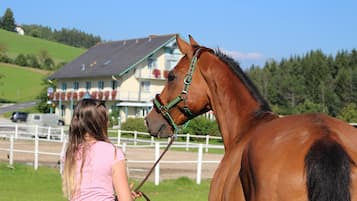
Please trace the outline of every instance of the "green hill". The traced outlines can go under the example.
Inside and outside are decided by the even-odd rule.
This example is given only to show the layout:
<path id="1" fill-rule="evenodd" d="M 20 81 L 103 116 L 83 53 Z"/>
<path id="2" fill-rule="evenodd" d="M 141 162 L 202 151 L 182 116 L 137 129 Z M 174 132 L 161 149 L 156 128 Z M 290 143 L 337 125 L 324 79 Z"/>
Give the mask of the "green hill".
<path id="1" fill-rule="evenodd" d="M 6 52 L 9 57 L 14 58 L 20 53 L 24 54 L 28 54 L 39 55 L 39 51 L 46 50 L 51 58 L 57 63 L 64 62 L 68 62 L 74 59 L 86 51 L 85 49 L 77 48 L 62 44 L 37 38 L 32 37 L 24 35 L 24 36 L 19 35 L 13 32 L 6 31 L 0 28 L 0 45 L 5 47 L 7 50 Z"/>
<path id="2" fill-rule="evenodd" d="M 4 101 L 19 102 L 30 101 L 35 100 L 41 91 L 43 87 L 41 84 L 44 78 L 48 76 L 52 72 L 48 71 L 41 70 L 25 67 L 20 67 L 13 65 L 8 64 L 0 63 L 0 102 L 6 100 Z"/>
<path id="3" fill-rule="evenodd" d="M 24 67 L 20 67 L 15 65 L 0 63 L 0 102 L 4 101 L 19 102 L 35 100 L 41 91 L 43 87 L 41 84 L 44 78 L 51 74 L 53 72 Z M 0 46 L 5 47 L 7 55 L 12 58 L 16 58 L 18 54 L 32 54 L 38 56 L 40 51 L 46 50 L 51 58 L 57 63 L 64 62 L 69 62 L 77 57 L 86 51 L 85 49 L 77 48 L 62 44 L 41 39 L 28 36 L 22 36 L 12 32 L 10 32 L 0 29 Z"/>

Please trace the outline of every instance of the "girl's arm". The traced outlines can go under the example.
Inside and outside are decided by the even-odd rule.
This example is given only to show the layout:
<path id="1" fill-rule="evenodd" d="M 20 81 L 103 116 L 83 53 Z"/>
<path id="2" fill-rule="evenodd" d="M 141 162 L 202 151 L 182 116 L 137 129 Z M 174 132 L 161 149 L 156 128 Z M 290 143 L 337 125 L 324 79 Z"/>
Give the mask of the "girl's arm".
<path id="1" fill-rule="evenodd" d="M 119 201 L 133 201 L 131 191 L 128 183 L 128 179 L 127 175 L 126 166 L 125 160 L 121 160 L 113 164 L 112 171 L 113 182 L 115 191 L 117 195 Z"/>

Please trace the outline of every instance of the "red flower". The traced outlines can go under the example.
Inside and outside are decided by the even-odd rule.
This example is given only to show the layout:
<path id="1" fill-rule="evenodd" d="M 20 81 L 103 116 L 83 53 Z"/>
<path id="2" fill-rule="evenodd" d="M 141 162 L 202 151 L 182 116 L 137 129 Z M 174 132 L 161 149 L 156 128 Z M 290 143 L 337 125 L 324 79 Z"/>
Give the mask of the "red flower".
<path id="1" fill-rule="evenodd" d="M 85 93 L 84 91 L 80 91 L 79 94 L 79 98 L 82 99 Z"/>
<path id="2" fill-rule="evenodd" d="M 112 90 L 111 94 L 113 101 L 116 97 L 117 91 L 116 90 Z"/>
<path id="3" fill-rule="evenodd" d="M 159 78 L 161 73 L 160 70 L 156 69 L 154 69 L 153 72 L 152 72 L 155 78 Z"/>
<path id="4" fill-rule="evenodd" d="M 76 100 L 77 100 L 78 96 L 77 98 L 77 92 L 73 92 L 73 99 Z"/>
<path id="5" fill-rule="evenodd" d="M 66 96 L 67 94 L 67 100 L 70 100 L 71 98 L 72 93 L 71 92 L 67 92 Z"/>
<path id="6" fill-rule="evenodd" d="M 103 96 L 103 91 L 99 91 L 98 94 L 98 99 L 102 100 Z"/>
<path id="7" fill-rule="evenodd" d="M 107 100 L 109 99 L 109 93 L 111 92 L 107 91 L 104 91 L 104 95 L 106 101 Z"/>
<path id="8" fill-rule="evenodd" d="M 94 91 L 91 93 L 91 97 L 94 99 L 98 98 L 97 97 L 97 91 Z"/>

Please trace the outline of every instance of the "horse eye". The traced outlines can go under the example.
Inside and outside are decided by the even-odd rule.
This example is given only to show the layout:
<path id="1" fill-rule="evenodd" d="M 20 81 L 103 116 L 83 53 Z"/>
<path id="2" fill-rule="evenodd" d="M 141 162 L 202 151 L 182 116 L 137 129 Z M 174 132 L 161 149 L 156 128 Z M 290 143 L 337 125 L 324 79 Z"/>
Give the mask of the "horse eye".
<path id="1" fill-rule="evenodd" d="M 174 71 L 170 71 L 168 75 L 168 81 L 173 81 L 176 77 L 173 72 Z"/>

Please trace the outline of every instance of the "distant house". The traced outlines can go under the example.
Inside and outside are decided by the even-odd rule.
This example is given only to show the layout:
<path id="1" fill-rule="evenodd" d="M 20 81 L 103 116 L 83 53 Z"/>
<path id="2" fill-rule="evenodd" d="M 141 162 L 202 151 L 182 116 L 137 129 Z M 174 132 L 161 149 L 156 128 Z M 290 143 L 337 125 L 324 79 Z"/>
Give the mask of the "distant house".
<path id="1" fill-rule="evenodd" d="M 87 94 L 96 99 L 105 100 L 110 113 L 115 110 L 119 110 L 119 114 L 120 121 L 124 121 L 129 117 L 144 117 L 152 107 L 152 100 L 156 94 L 162 90 L 168 73 L 176 64 L 182 55 L 178 49 L 176 43 L 176 39 L 174 34 L 168 35 L 151 35 L 145 38 L 141 38 L 109 42 L 101 43 L 96 45 L 79 57 L 61 68 L 48 78 L 57 81 L 57 86 L 55 91 L 50 96 L 52 103 L 56 105 L 56 113 L 63 118 L 66 124 L 70 123 L 73 108 L 76 101 L 81 99 Z"/>
<path id="2" fill-rule="evenodd" d="M 18 25 L 16 25 L 15 30 L 16 31 L 18 35 L 24 35 L 25 33 L 22 27 Z"/>

